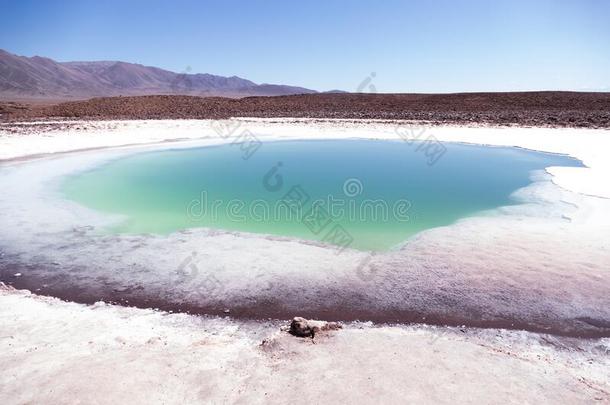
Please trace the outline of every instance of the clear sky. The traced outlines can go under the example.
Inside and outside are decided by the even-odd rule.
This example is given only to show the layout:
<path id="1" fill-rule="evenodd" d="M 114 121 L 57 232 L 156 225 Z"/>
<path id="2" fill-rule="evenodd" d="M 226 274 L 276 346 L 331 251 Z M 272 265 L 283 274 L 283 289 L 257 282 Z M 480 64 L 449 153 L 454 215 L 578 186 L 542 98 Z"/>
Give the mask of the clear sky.
<path id="1" fill-rule="evenodd" d="M 438 92 L 534 90 L 549 89 L 610 91 L 610 0 L 473 0 L 295 1 L 255 0 L 245 1 L 73 0 L 0 0 L 0 48 L 24 56 L 47 56 L 60 61 L 85 60 L 120 60 L 155 66 L 179 72 L 187 71 L 240 76 L 254 81 L 298 85 L 319 90 L 341 89 L 353 92 L 373 73 L 363 90 L 374 89 L 379 92 Z"/>

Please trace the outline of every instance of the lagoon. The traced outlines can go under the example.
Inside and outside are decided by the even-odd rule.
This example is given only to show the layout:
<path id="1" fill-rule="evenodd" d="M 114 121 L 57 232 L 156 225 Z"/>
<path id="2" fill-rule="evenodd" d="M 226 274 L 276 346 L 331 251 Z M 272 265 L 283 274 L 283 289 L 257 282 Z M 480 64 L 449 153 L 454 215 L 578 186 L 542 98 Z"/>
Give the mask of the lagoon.
<path id="1" fill-rule="evenodd" d="M 300 238 L 363 250 L 382 251 L 397 246 L 420 231 L 450 224 L 460 219 L 503 206 L 520 203 L 511 197 L 515 191 L 532 183 L 532 174 L 549 166 L 581 166 L 580 161 L 564 156 L 507 147 L 492 147 L 447 143 L 430 146 L 420 142 L 364 140 L 267 141 L 252 154 L 245 155 L 237 145 L 208 146 L 185 149 L 168 149 L 136 153 L 103 163 L 93 169 L 67 176 L 60 187 L 65 197 L 97 211 L 120 216 L 121 220 L 105 232 L 140 234 L 144 233 L 167 234 L 184 229 L 201 227 Z"/>

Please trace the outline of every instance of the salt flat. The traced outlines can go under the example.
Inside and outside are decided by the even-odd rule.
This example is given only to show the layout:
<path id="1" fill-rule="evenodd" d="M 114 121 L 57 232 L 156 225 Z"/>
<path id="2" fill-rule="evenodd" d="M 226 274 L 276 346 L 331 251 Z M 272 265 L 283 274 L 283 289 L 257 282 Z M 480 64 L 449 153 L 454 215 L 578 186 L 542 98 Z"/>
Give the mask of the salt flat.
<path id="1" fill-rule="evenodd" d="M 0 399 L 3 403 L 71 403 L 75 397 L 87 403 L 249 403 L 294 403 L 295 398 L 306 398 L 310 402 L 398 403 L 432 401 L 436 403 L 608 403 L 610 399 L 610 340 L 575 340 L 513 331 L 448 328 L 417 326 L 392 326 L 376 327 L 366 324 L 349 324 L 342 330 L 317 337 L 314 345 L 310 339 L 295 338 L 279 330 L 278 322 L 238 322 L 227 319 L 205 318 L 105 305 L 84 306 L 3 289 L 0 296 L 0 359 L 2 363 Z"/>
<path id="2" fill-rule="evenodd" d="M 610 174 L 608 130 L 533 128 L 423 127 L 415 123 L 242 119 L 229 136 L 226 128 L 207 121 L 120 121 L 64 123 L 65 128 L 39 131 L 34 123 L 15 133 L 0 125 L 0 158 L 5 160 L 5 194 L 0 201 L 5 213 L 20 200 L 22 211 L 3 217 L 3 242 L 29 264 L 39 255 L 62 266 L 87 267 L 87 272 L 71 272 L 78 279 L 94 278 L 107 271 L 106 264 L 121 267 L 125 256 L 145 267 L 114 281 L 123 286 L 146 286 L 147 291 L 180 299 L 204 299 L 245 308 L 255 299 L 269 299 L 278 294 L 293 297 L 304 285 L 312 295 L 305 300 L 282 300 L 287 312 L 320 311 L 338 291 L 359 291 L 358 296 L 344 295 L 335 312 L 357 304 L 380 314 L 387 308 L 437 316 L 451 310 L 452 319 L 502 324 L 509 320 L 535 330 L 595 331 L 609 318 L 609 277 L 610 191 L 607 179 Z M 204 318 L 109 306 L 88 307 L 3 289 L 1 293 L 3 362 L 12 366 L 0 374 L 4 387 L 23 377 L 34 387 L 45 387 L 22 401 L 57 400 L 75 390 L 84 393 L 95 380 L 77 381 L 73 376 L 83 374 L 82 355 L 94 360 L 86 369 L 101 377 L 109 392 L 120 382 L 126 387 L 141 387 L 141 391 L 131 390 L 135 402 L 145 402 L 140 393 L 154 394 L 157 402 L 207 398 L 249 402 L 289 398 L 292 391 L 316 399 L 362 398 L 363 393 L 348 390 L 357 383 L 374 401 L 384 400 L 435 398 L 442 403 L 461 401 L 505 402 L 507 392 L 516 401 L 555 402 L 551 396 L 574 402 L 609 401 L 608 338 L 584 339 L 562 338 L 517 331 L 393 326 L 375 327 L 352 324 L 315 344 L 281 334 L 276 323 Z M 233 142 L 245 130 L 264 140 L 351 138 L 394 139 L 420 136 L 445 141 L 521 147 L 573 156 L 583 161 L 587 168 L 549 168 L 533 186 L 519 191 L 524 205 L 425 232 L 398 249 L 372 258 L 376 271 L 363 278 L 358 265 L 366 255 L 356 251 L 338 255 L 326 247 L 300 241 L 204 231 L 178 234 L 168 239 L 108 239 L 95 246 L 90 239 L 76 239 L 66 230 L 84 218 L 93 222 L 94 214 L 55 204 L 45 195 L 44 180 L 90 163 L 107 152 L 91 151 L 23 164 L 27 156 L 121 146 L 110 153 L 118 154 L 158 142 L 146 148 L 183 147 Z M 172 268 L 194 249 L 211 258 L 215 267 L 226 269 L 219 277 L 224 289 L 207 298 L 195 296 L 199 279 L 166 290 L 162 269 Z M 46 237 L 66 231 L 66 250 Z M 47 364 L 50 358 L 58 368 L 35 371 L 30 364 Z M 23 166 L 30 172 L 32 183 L 17 182 Z M 107 326 L 76 329 L 78 325 L 105 322 Z M 202 377 L 219 385 L 201 386 Z M 50 380 L 57 370 L 63 381 Z M 238 270 L 249 268 L 248 278 Z M 178 371 L 168 377 L 167 367 Z M 97 254 L 101 264 L 90 262 Z M 73 166 L 61 163 L 66 157 Z"/>

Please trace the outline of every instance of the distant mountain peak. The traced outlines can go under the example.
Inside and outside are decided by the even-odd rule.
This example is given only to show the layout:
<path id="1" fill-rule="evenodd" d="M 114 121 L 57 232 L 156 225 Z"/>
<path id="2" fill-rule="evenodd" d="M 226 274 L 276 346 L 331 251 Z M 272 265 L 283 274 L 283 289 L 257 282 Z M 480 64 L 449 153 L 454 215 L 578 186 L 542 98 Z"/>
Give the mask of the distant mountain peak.
<path id="1" fill-rule="evenodd" d="M 121 61 L 84 61 L 58 62 L 42 56 L 27 57 L 15 55 L 0 49 L 0 99 L 21 98 L 82 99 L 101 96 L 171 94 L 236 97 L 285 95 L 313 93 L 316 91 L 300 87 L 274 84 L 257 84 L 249 80 L 234 76 L 227 77 L 214 75 L 207 73 L 177 73 L 154 67 Z"/>

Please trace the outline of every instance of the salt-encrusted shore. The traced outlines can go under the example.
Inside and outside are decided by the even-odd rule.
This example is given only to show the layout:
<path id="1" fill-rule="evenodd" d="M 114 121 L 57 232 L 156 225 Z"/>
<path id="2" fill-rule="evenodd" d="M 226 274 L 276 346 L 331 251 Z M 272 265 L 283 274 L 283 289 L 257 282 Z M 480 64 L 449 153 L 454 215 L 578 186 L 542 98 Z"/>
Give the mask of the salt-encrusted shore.
<path id="1" fill-rule="evenodd" d="M 239 118 L 232 121 L 242 123 L 233 134 L 238 135 L 244 130 L 249 130 L 262 140 L 285 139 L 329 139 L 350 138 L 401 139 L 400 133 L 424 139 L 431 135 L 441 141 L 470 143 L 499 146 L 513 146 L 554 153 L 568 154 L 583 161 L 587 168 L 549 169 L 555 175 L 554 182 L 570 190 L 592 195 L 610 198 L 610 184 L 603 179 L 610 171 L 610 163 L 605 155 L 610 148 L 609 129 L 517 127 L 463 126 L 430 126 L 416 122 L 371 120 L 279 119 L 249 118 Z M 212 144 L 228 142 L 218 135 L 224 130 L 211 125 L 212 120 L 136 120 L 132 121 L 46 121 L 15 123 L 0 123 L 0 161 L 28 156 L 88 149 L 171 141 L 204 140 Z"/>
<path id="2" fill-rule="evenodd" d="M 296 338 L 280 331 L 278 322 L 242 322 L 218 318 L 207 318 L 98 304 L 85 306 L 1 288 L 0 296 L 0 402 L 4 404 L 46 403 L 157 404 L 210 403 L 278 404 L 311 403 L 477 403 L 602 404 L 610 402 L 610 339 L 580 340 L 512 331 L 416 326 L 391 326 L 375 327 L 369 324 L 348 324 L 341 330 L 317 335 L 314 343 L 308 338 Z"/>
<path id="3" fill-rule="evenodd" d="M 5 366 L 0 373 L 0 403 L 69 402 L 74 397 L 106 403 L 121 401 L 172 403 L 200 401 L 257 403 L 272 399 L 281 403 L 293 402 L 295 397 L 307 397 L 309 401 L 405 402 L 427 400 L 439 403 L 470 402 L 502 403 L 511 402 L 573 403 L 610 402 L 609 339 L 577 339 L 494 329 L 389 326 L 377 327 L 355 323 L 318 340 L 316 345 L 278 332 L 279 323 L 207 318 L 104 305 L 84 306 L 1 288 L 0 295 L 0 362 Z M 406 253 L 443 257 L 425 267 L 433 274 L 411 273 L 422 282 L 404 286 L 423 306 L 437 289 L 469 282 L 472 296 L 460 295 L 473 309 L 476 301 L 486 299 L 484 287 L 489 286 L 490 303 L 505 302 L 507 314 L 568 317 L 594 312 L 591 320 L 605 322 L 609 306 L 608 239 L 610 224 L 608 211 L 610 130 L 532 128 L 432 127 L 423 131 L 423 138 L 433 135 L 437 140 L 495 145 L 508 145 L 570 155 L 583 161 L 587 168 L 549 168 L 553 182 L 563 188 L 542 185 L 525 193 L 527 202 L 537 198 L 555 210 L 554 201 L 564 199 L 575 208 L 557 212 L 570 218 L 566 223 L 536 215 L 523 220 L 523 212 L 493 220 L 494 228 L 480 235 L 482 228 L 491 224 L 486 218 L 471 219 L 424 235 L 386 257 L 389 264 L 400 262 Z M 15 133 L 0 124 L 0 157 L 8 168 L 20 166 L 19 161 L 37 155 L 128 145 L 186 141 L 173 146 L 227 143 L 207 121 L 115 121 L 50 124 L 68 127 L 38 132 L 35 124 L 25 124 Z M 262 140 L 348 138 L 400 139 L 396 123 L 317 120 L 251 120 L 244 120 L 236 133 L 247 129 Z M 280 244 L 305 258 L 314 253 L 335 266 L 323 249 L 298 243 L 227 235 L 206 235 L 207 253 L 213 255 L 224 244 L 256 243 L 267 248 Z M 238 267 L 257 262 L 245 251 L 238 260 L 224 257 L 222 265 Z M 2 218 L 11 230 L 21 225 L 27 235 L 26 217 Z M 475 232 L 476 253 L 454 241 Z M 333 279 L 315 272 L 315 266 L 304 264 L 305 273 L 318 274 L 320 285 L 330 285 Z M 506 290 L 517 289 L 535 283 L 516 303 Z M 469 259 L 446 271 L 437 265 L 451 263 L 461 255 Z M 277 270 L 270 259 L 268 277 L 292 277 Z M 585 283 L 591 296 L 573 292 Z M 461 274 L 465 279 L 448 279 L 451 272 Z M 357 260 L 361 257 L 346 255 L 341 260 Z M 363 282 L 354 287 L 375 289 Z M 413 135 L 423 130 L 414 123 Z M 33 390 L 18 386 L 22 380 Z M 21 234 L 15 241 L 30 241 Z M 2 234 L 3 242 L 13 238 Z M 540 308 L 527 307 L 543 302 Z M 425 285 L 439 279 L 440 284 Z"/>
<path id="4" fill-rule="evenodd" d="M 251 119 L 231 123 L 208 121 L 135 121 L 23 124 L 16 134 L 3 135 L 3 157 L 10 160 L 0 175 L 0 210 L 5 213 L 0 264 L 1 279 L 18 287 L 87 304 L 100 300 L 208 314 L 222 314 L 225 308 L 231 308 L 233 317 L 285 319 L 298 310 L 303 316 L 383 322 L 415 322 L 523 329 L 573 336 L 597 337 L 610 335 L 610 307 L 608 297 L 610 251 L 607 246 L 609 200 L 579 194 L 552 184 L 572 181 L 582 191 L 603 196 L 606 191 L 604 149 L 608 145 L 604 131 L 539 128 L 439 127 L 425 128 L 416 123 L 402 122 L 315 120 L 271 120 Z M 535 183 L 514 193 L 521 205 L 499 209 L 493 214 L 467 218 L 452 225 L 426 230 L 392 251 L 372 255 L 349 248 L 339 255 L 330 246 L 287 238 L 196 228 L 168 235 L 98 235 L 95 230 L 112 220 L 58 197 L 53 186 L 65 175 L 92 167 L 108 159 L 144 150 L 235 143 L 235 153 L 242 153 L 240 144 L 249 133 L 262 141 L 282 139 L 376 138 L 403 142 L 414 138 L 515 146 L 569 154 L 584 161 L 590 167 L 562 169 L 558 176 L 538 174 Z M 182 278 L 177 269 L 192 257 L 197 272 Z M 23 160 L 24 155 L 45 155 L 49 158 Z M 427 158 L 413 146 L 413 158 Z M 133 146 L 103 150 L 99 148 L 127 144 Z M 79 149 L 79 153 L 59 154 Z"/>

